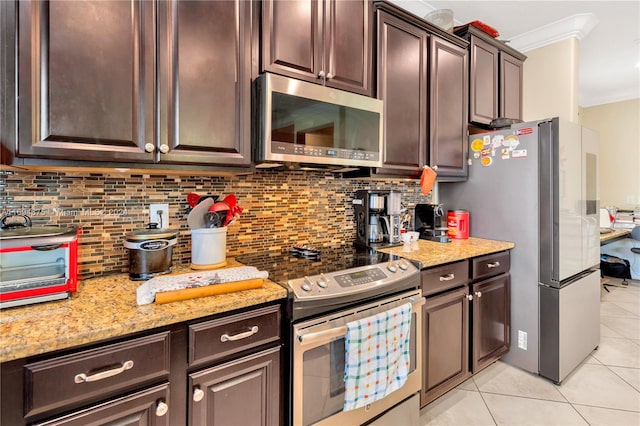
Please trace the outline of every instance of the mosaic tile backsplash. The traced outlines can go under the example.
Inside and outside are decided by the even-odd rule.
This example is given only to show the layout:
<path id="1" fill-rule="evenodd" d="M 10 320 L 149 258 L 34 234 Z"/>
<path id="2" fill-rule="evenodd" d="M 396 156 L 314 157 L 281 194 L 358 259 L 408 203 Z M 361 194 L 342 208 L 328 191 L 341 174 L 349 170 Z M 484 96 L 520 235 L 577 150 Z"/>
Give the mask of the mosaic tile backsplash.
<path id="1" fill-rule="evenodd" d="M 241 218 L 227 229 L 227 256 L 266 250 L 284 250 L 296 243 L 309 244 L 320 248 L 351 244 L 355 238 L 352 199 L 357 189 L 383 189 L 401 192 L 403 203 L 410 207 L 418 203 L 430 203 L 430 196 L 422 196 L 418 182 L 394 180 L 346 179 L 330 173 L 298 171 L 262 171 L 251 175 L 231 177 L 175 176 L 144 174 L 69 172 L 14 172 L 0 171 L 0 214 L 15 213 L 29 215 L 34 225 L 57 225 L 81 227 L 79 258 L 80 276 L 86 278 L 128 270 L 128 250 L 123 247 L 126 233 L 145 227 L 149 220 L 148 206 L 152 203 L 169 203 L 169 228 L 179 231 L 178 243 L 173 250 L 173 263 L 189 263 L 191 258 L 191 239 L 187 219 L 188 205 L 186 197 L 191 191 L 203 195 L 217 194 L 222 198 L 229 194 L 235 194 L 239 205 L 244 208 Z"/>

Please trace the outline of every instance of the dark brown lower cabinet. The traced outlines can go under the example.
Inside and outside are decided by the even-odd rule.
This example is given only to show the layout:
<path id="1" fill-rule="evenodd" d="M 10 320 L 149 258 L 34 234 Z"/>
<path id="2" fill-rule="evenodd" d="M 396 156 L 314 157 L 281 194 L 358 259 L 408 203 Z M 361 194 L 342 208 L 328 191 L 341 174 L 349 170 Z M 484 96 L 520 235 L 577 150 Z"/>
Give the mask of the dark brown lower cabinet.
<path id="1" fill-rule="evenodd" d="M 168 406 L 169 396 L 169 385 L 168 383 L 100 404 L 42 423 L 36 425 L 83 426 L 91 424 L 107 425 L 154 426 L 169 426 Z"/>
<path id="2" fill-rule="evenodd" d="M 280 347 L 276 347 L 220 365 L 193 373 L 189 375 L 189 383 L 191 391 L 191 398 L 189 412 L 189 424 L 214 426 L 223 425 L 279 425 L 280 388 L 279 383 L 280 367 Z"/>
<path id="3" fill-rule="evenodd" d="M 467 287 L 465 286 L 428 299 L 423 308 L 423 326 L 425 347 L 423 351 L 423 385 L 421 393 L 421 406 L 425 405 L 470 377 L 468 344 L 469 340 L 469 307 Z"/>
<path id="4" fill-rule="evenodd" d="M 505 273 L 489 279 L 470 285 L 473 297 L 472 316 L 472 372 L 476 373 L 497 360 L 509 350 L 510 342 L 510 274 Z"/>

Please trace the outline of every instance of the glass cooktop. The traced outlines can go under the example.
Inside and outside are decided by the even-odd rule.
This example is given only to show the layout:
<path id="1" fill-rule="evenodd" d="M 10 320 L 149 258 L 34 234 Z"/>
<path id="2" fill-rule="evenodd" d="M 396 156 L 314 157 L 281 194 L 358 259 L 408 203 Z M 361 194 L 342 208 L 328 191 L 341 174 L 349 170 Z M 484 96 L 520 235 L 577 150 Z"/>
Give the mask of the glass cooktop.
<path id="1" fill-rule="evenodd" d="M 394 260 L 389 254 L 366 249 L 347 246 L 334 248 L 321 248 L 317 258 L 308 258 L 292 251 L 278 252 L 270 251 L 239 255 L 236 260 L 246 265 L 253 266 L 259 269 L 268 271 L 270 280 L 286 285 L 288 280 L 321 274 L 325 274 L 333 272 L 347 270 L 355 267 L 372 265 Z"/>

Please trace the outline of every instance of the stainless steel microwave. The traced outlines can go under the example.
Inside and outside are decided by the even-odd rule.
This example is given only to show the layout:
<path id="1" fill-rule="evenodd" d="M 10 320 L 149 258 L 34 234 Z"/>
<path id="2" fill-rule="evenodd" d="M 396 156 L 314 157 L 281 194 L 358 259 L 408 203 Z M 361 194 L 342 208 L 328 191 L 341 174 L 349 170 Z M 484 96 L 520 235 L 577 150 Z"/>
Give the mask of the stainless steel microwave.
<path id="1" fill-rule="evenodd" d="M 256 79 L 254 96 L 254 129 L 253 158 L 259 167 L 263 162 L 289 163 L 305 163 L 329 165 L 377 167 L 382 166 L 383 122 L 383 101 L 356 94 L 269 73 L 264 73 Z"/>

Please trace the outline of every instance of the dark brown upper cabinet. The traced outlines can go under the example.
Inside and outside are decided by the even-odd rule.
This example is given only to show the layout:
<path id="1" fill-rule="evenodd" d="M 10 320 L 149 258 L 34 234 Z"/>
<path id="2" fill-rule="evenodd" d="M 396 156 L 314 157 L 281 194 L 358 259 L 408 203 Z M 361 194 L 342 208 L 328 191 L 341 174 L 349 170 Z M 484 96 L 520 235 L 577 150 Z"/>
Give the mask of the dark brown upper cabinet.
<path id="1" fill-rule="evenodd" d="M 436 36 L 432 36 L 430 46 L 430 144 L 430 165 L 440 177 L 455 178 L 466 178 L 467 174 L 468 141 L 467 130 L 468 114 L 468 58 L 466 49 Z"/>
<path id="2" fill-rule="evenodd" d="M 31 165 L 43 159 L 57 160 L 50 165 L 78 165 L 77 160 L 112 164 L 148 163 L 250 166 L 250 104 L 252 37 L 251 3 L 241 0 L 220 2 L 198 1 L 61 1 L 16 2 L 18 22 L 6 25 L 17 29 L 18 87 L 7 86 L 8 92 L 17 94 L 17 135 L 3 134 L 3 139 L 9 163 Z M 3 67 L 3 79 L 11 79 L 11 71 Z"/>
<path id="3" fill-rule="evenodd" d="M 428 130 L 427 90 L 428 82 L 428 47 L 429 37 L 426 31 L 392 15 L 383 11 L 377 11 L 377 97 L 384 101 L 384 150 L 383 161 L 384 167 L 415 170 L 423 166 L 427 160 Z"/>
<path id="4" fill-rule="evenodd" d="M 17 156 L 83 160 L 152 162 L 156 136 L 154 122 L 155 51 L 154 26 L 155 15 L 153 3 L 144 1 L 137 2 L 69 1 L 35 2 L 18 2 L 18 113 Z"/>
<path id="5" fill-rule="evenodd" d="M 262 2 L 262 71 L 271 72 L 369 96 L 372 96 L 372 70 L 373 10 L 370 1 L 364 0 L 345 1 L 335 0 L 310 0 L 288 1 L 267 0 Z"/>
<path id="6" fill-rule="evenodd" d="M 159 92 L 160 130 L 158 148 L 161 162 L 249 165 L 251 161 L 250 109 L 251 103 L 251 2 L 240 0 L 230 1 L 162 1 L 158 3 L 159 74 L 160 88 Z"/>
<path id="7" fill-rule="evenodd" d="M 456 31 L 456 34 L 468 40 L 470 56 L 469 67 L 469 122 L 485 126 L 490 124 L 493 119 L 500 117 L 522 119 L 522 69 L 526 56 L 502 42 L 493 38 L 480 30 L 472 26 L 465 26 Z"/>

